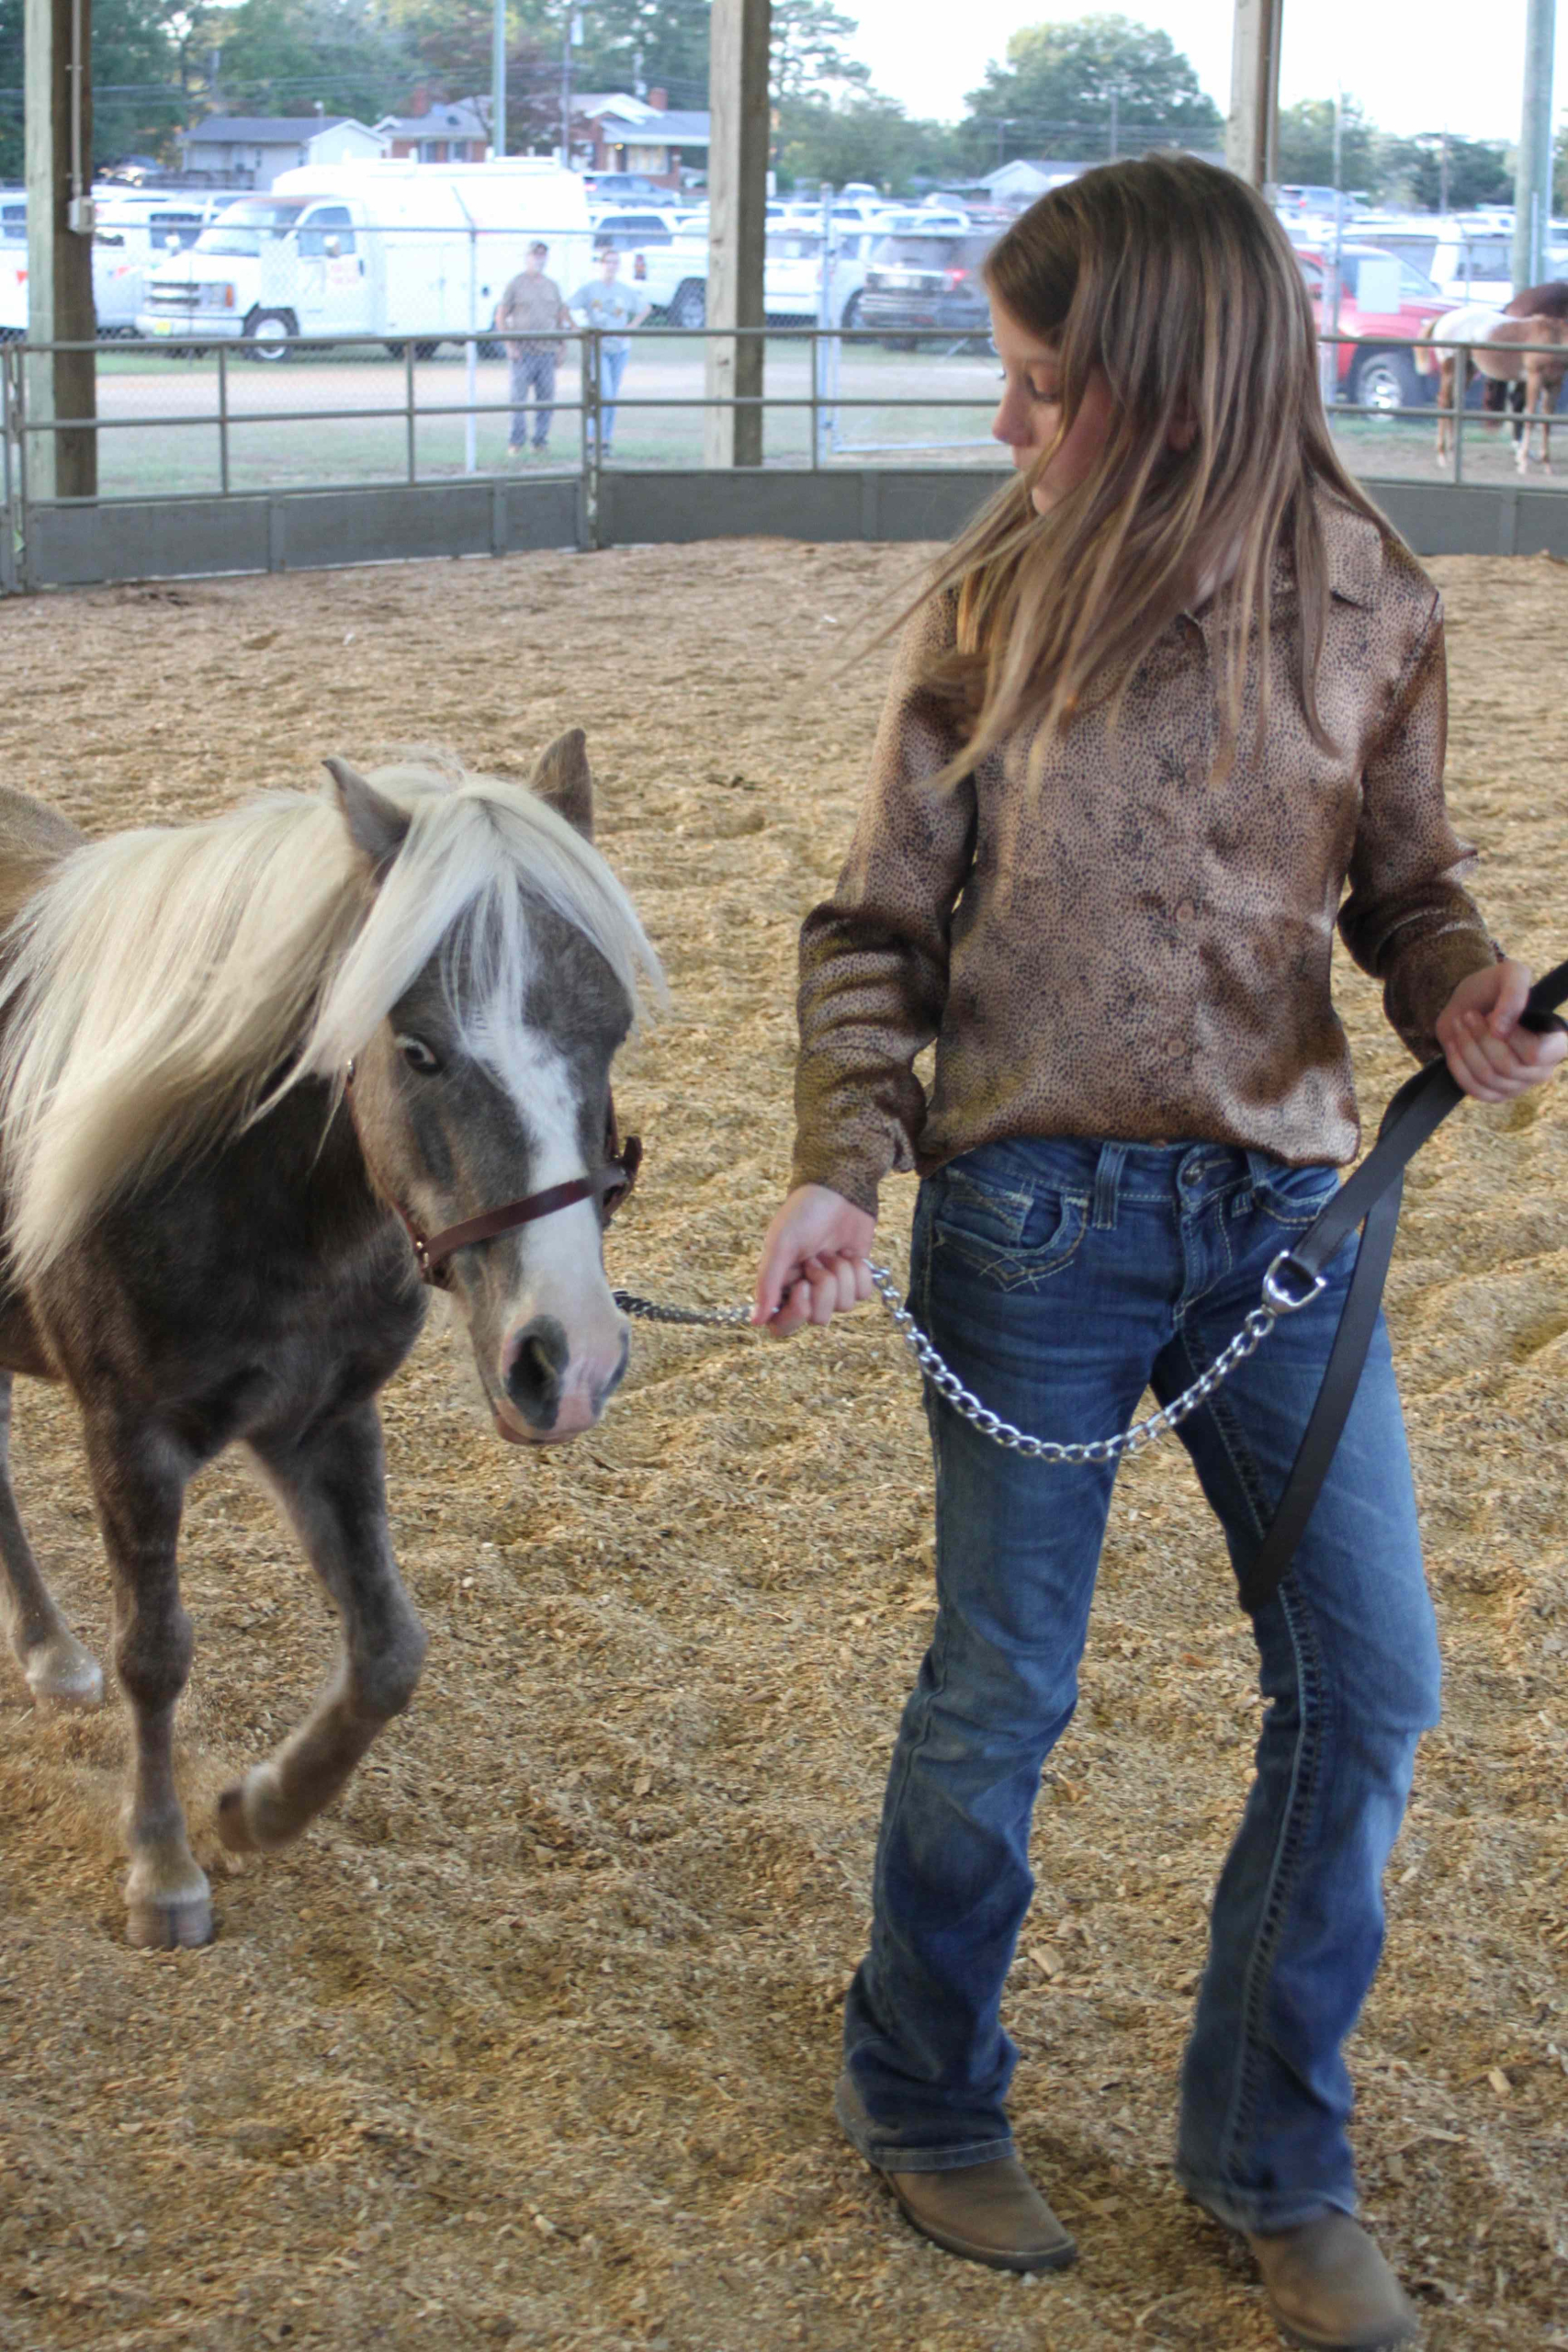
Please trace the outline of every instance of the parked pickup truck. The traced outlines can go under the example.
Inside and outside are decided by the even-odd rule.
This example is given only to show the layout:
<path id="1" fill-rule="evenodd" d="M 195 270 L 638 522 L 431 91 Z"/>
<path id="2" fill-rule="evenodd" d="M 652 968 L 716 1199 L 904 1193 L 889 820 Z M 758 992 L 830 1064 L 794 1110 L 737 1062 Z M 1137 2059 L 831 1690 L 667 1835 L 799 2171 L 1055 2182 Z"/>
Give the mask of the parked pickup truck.
<path id="1" fill-rule="evenodd" d="M 680 328 L 695 328 L 705 324 L 708 244 L 705 233 L 677 229 L 656 242 L 623 247 L 622 277 L 648 300 L 656 317 Z M 782 228 L 770 224 L 764 243 L 764 316 L 769 322 L 816 323 L 821 314 L 822 241 L 819 228 L 795 224 Z M 836 235 L 832 271 L 832 323 L 847 330 L 856 325 L 869 249 L 876 241 L 873 233 L 850 229 Z"/>
<path id="2" fill-rule="evenodd" d="M 1382 409 L 1420 405 L 1435 397 L 1435 378 L 1423 378 L 1416 368 L 1410 345 L 1451 307 L 1422 274 L 1398 255 L 1359 243 L 1343 247 L 1338 332 L 1351 340 L 1338 344 L 1336 376 L 1339 398 Z M 1320 333 L 1330 329 L 1328 293 L 1330 256 L 1323 248 L 1297 245 L 1296 253 Z"/>

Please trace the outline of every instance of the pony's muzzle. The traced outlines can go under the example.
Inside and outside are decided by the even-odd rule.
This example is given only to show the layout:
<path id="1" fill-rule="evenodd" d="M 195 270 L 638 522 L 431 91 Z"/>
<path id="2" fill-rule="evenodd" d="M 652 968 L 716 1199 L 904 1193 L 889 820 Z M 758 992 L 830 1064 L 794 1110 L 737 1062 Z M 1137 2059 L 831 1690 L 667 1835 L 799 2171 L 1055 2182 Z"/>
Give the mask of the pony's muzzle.
<path id="1" fill-rule="evenodd" d="M 624 1376 L 629 1356 L 629 1332 L 619 1315 L 602 1340 L 574 1351 L 564 1326 L 554 1315 L 537 1314 L 507 1340 L 502 1355 L 502 1374 L 505 1399 L 524 1427 L 515 1430 L 503 1427 L 503 1433 L 545 1442 L 561 1442 L 593 1427 L 601 1418 L 605 1403 Z"/>

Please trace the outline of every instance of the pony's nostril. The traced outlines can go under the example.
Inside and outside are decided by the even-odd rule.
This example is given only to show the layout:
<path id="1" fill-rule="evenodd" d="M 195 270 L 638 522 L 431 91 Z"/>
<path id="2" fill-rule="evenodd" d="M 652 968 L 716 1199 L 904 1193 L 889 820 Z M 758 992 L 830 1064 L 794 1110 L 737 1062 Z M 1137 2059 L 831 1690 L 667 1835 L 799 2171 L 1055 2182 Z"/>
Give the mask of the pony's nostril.
<path id="1" fill-rule="evenodd" d="M 558 1408 L 561 1379 L 569 1362 L 570 1349 L 564 1329 L 555 1317 L 538 1315 L 519 1334 L 505 1373 L 505 1387 L 509 1398 L 530 1425 L 545 1430 L 553 1426 Z"/>

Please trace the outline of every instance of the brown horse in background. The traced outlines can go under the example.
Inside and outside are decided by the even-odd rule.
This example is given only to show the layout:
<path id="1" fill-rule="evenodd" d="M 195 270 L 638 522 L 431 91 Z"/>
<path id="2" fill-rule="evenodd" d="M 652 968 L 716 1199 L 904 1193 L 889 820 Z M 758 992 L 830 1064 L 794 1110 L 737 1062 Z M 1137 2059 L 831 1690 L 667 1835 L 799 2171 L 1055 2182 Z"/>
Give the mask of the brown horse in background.
<path id="1" fill-rule="evenodd" d="M 1528 470 L 1536 416 L 1541 418 L 1543 470 L 1551 472 L 1550 431 L 1557 393 L 1568 370 L 1568 318 L 1540 312 L 1509 317 L 1483 305 L 1468 305 L 1429 323 L 1412 354 L 1419 374 L 1438 373 L 1437 461 L 1440 468 L 1449 461 L 1456 419 L 1464 398 L 1471 368 L 1503 389 L 1522 380 L 1523 406 L 1517 426 L 1517 466 L 1521 474 Z M 1460 351 L 1467 354 L 1466 381 L 1457 382 Z"/>
<path id="2" fill-rule="evenodd" d="M 1501 315 L 1506 318 L 1549 318 L 1568 322 L 1568 280 L 1546 281 L 1520 291 L 1503 309 Z M 1517 417 L 1522 415 L 1526 395 L 1522 379 L 1510 386 L 1490 379 L 1483 386 L 1482 406 L 1485 411 L 1498 414 L 1510 403 Z"/>

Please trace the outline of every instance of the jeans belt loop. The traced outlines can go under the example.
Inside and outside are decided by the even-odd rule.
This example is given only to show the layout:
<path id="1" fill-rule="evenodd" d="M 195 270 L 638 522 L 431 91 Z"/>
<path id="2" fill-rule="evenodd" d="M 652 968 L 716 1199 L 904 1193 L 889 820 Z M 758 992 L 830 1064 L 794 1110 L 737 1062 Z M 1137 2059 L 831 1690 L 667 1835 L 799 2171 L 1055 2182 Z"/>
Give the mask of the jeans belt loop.
<path id="1" fill-rule="evenodd" d="M 1101 1144 L 1095 1174 L 1092 1208 L 1092 1222 L 1094 1229 L 1108 1230 L 1115 1227 L 1118 1192 L 1127 1148 L 1125 1143 L 1108 1141 Z"/>

